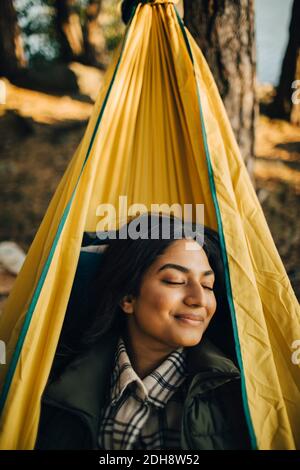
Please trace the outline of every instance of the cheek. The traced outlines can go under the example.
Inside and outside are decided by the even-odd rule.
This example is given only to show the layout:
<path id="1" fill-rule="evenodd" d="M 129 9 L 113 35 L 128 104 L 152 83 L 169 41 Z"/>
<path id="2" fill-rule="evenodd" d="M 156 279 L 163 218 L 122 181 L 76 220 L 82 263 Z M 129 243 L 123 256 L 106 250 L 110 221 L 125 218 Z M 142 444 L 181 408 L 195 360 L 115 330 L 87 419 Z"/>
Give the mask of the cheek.
<path id="1" fill-rule="evenodd" d="M 209 315 L 211 318 L 214 314 L 216 310 L 217 304 L 215 295 L 211 295 L 211 299 L 210 297 L 208 304 L 208 309 Z"/>
<path id="2" fill-rule="evenodd" d="M 168 312 L 172 309 L 174 305 L 178 300 L 178 292 L 172 291 L 169 289 L 164 289 L 160 286 L 145 286 L 141 291 L 138 303 L 138 307 L 144 309 L 156 311 L 157 313 L 161 313 Z"/>

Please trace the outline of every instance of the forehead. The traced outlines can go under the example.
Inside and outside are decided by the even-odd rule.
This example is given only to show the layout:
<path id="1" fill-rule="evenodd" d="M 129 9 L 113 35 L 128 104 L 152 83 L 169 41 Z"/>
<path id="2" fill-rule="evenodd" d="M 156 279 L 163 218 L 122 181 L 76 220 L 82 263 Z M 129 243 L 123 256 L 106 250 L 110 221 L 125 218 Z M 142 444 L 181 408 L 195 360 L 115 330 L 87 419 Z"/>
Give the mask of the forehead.
<path id="1" fill-rule="evenodd" d="M 200 273 L 201 271 L 211 269 L 207 256 L 204 250 L 197 242 L 193 240 L 188 240 L 183 239 L 174 241 L 160 256 L 159 255 L 150 268 L 152 273 L 156 272 L 159 267 L 167 263 L 179 264 L 189 269 L 196 274 Z"/>

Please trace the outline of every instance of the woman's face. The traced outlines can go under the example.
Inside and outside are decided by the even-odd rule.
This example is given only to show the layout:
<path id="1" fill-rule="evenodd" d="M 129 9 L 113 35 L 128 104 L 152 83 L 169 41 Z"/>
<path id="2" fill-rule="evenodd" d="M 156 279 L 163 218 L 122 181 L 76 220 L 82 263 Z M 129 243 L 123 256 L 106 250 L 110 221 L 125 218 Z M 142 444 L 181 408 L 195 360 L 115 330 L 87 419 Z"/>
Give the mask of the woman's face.
<path id="1" fill-rule="evenodd" d="M 128 325 L 130 336 L 136 336 L 150 347 L 159 344 L 163 347 L 175 348 L 193 346 L 199 343 L 216 309 L 216 299 L 213 291 L 214 275 L 205 252 L 196 241 L 181 239 L 173 242 L 155 261 L 147 270 L 142 280 L 139 296 L 121 303 L 124 312 L 128 314 Z M 193 250 L 189 249 L 193 246 Z"/>

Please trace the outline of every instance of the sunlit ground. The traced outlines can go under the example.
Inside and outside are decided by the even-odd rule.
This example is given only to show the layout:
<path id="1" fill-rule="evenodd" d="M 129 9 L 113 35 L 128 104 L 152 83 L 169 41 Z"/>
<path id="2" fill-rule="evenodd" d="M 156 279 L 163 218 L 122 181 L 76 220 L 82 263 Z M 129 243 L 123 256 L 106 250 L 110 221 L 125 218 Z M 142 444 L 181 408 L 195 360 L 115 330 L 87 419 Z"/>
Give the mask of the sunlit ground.
<path id="1" fill-rule="evenodd" d="M 257 136 L 255 172 L 257 178 L 265 180 L 270 180 L 286 182 L 294 188 L 295 192 L 299 195 L 300 191 L 300 128 L 282 120 L 274 120 L 264 116 L 260 116 L 257 131 Z"/>

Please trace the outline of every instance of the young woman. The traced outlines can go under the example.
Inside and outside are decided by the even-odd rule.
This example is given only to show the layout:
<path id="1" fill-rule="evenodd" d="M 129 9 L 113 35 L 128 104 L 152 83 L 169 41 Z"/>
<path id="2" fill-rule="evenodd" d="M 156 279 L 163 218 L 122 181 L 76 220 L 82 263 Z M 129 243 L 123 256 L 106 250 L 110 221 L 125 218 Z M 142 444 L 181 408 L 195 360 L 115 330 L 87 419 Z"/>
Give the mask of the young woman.
<path id="1" fill-rule="evenodd" d="M 187 238 L 182 225 L 180 239 L 176 233 L 179 218 L 156 215 L 156 227 L 160 229 L 156 238 L 151 237 L 152 213 L 137 218 L 149 221 L 147 237 L 110 240 L 101 257 L 98 273 L 84 298 L 83 318 L 79 323 L 69 309 L 57 352 L 48 384 L 44 393 L 36 449 L 194 449 L 238 449 L 251 447 L 242 405 L 240 375 L 236 362 L 229 312 L 224 289 L 222 266 L 217 233 L 205 227 L 203 247 L 196 236 Z M 171 228 L 168 239 L 162 236 L 162 219 L 168 218 Z"/>

